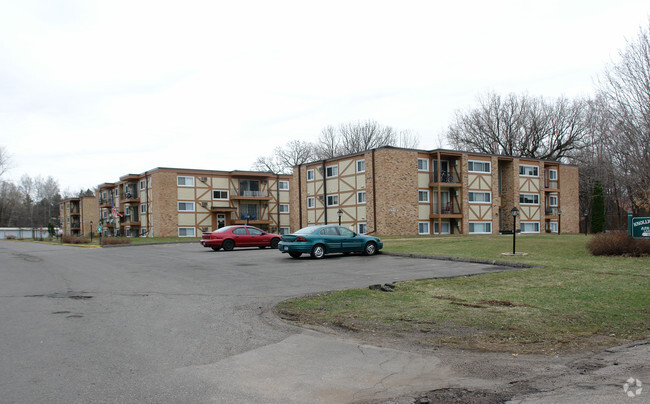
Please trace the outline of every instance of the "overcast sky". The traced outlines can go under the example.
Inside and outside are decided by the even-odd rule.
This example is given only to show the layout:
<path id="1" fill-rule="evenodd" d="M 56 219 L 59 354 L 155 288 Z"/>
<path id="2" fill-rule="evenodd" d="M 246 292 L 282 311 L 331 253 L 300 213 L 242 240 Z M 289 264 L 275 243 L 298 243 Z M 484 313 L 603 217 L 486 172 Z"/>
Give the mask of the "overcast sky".
<path id="1" fill-rule="evenodd" d="M 421 149 L 436 149 L 455 111 L 476 106 L 476 97 L 488 91 L 558 97 L 592 96 L 598 75 L 648 20 L 650 5 L 647 0 L 529 1 L 352 1 L 198 1 L 0 0 L 0 143 L 12 155 L 12 170 L 2 178 L 17 181 L 23 174 L 56 178 L 62 189 L 76 191 L 161 166 L 221 170 L 250 169 L 257 156 L 270 155 L 273 148 L 293 139 L 315 141 L 325 125 L 371 119 L 399 130 L 409 129 L 419 135 Z"/>

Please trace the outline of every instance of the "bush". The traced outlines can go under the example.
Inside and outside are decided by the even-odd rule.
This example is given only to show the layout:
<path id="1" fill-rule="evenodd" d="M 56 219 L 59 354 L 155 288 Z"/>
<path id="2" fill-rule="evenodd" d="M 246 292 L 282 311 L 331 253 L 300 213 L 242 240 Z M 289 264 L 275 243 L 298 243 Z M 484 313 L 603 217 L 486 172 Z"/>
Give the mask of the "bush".
<path id="1" fill-rule="evenodd" d="M 88 244 L 91 242 L 89 238 L 74 236 L 68 235 L 62 237 L 62 242 L 68 244 Z"/>
<path id="2" fill-rule="evenodd" d="M 594 255 L 618 255 L 639 256 L 650 255 L 650 240 L 646 239 L 634 239 L 624 232 L 612 232 L 608 233 L 603 233 L 595 235 L 590 241 L 587 246 L 588 250 Z"/>
<path id="3" fill-rule="evenodd" d="M 16 236 L 14 235 L 8 235 L 7 234 L 6 239 L 11 240 L 15 240 L 16 238 Z"/>
<path id="4" fill-rule="evenodd" d="M 104 245 L 129 244 L 132 241 L 128 238 L 124 237 L 103 237 L 101 240 L 101 244 Z"/>

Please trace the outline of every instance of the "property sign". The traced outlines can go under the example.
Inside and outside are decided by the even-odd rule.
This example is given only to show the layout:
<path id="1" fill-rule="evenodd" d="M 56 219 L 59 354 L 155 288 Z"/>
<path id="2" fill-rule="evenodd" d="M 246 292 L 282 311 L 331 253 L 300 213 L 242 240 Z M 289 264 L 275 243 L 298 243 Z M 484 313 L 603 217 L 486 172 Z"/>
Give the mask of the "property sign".
<path id="1" fill-rule="evenodd" d="M 636 238 L 650 238 L 650 217 L 644 217 L 640 218 L 632 218 L 632 236 Z"/>

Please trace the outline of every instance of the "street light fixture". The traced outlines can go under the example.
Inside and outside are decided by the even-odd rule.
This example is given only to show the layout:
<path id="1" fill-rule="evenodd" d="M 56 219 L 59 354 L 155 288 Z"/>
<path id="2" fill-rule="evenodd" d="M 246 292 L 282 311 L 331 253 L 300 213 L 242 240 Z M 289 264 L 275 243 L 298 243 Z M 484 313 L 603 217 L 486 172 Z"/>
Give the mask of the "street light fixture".
<path id="1" fill-rule="evenodd" d="M 513 255 L 515 255 L 516 237 L 516 219 L 519 212 L 519 210 L 515 205 L 511 211 L 511 213 L 513 217 Z"/>
<path id="2" fill-rule="evenodd" d="M 562 234 L 561 233 L 561 218 L 562 210 L 560 209 L 558 209 L 558 235 Z"/>
<path id="3" fill-rule="evenodd" d="M 339 227 L 341 224 L 341 220 L 343 213 L 343 212 L 340 208 L 337 212 L 339 223 Z"/>

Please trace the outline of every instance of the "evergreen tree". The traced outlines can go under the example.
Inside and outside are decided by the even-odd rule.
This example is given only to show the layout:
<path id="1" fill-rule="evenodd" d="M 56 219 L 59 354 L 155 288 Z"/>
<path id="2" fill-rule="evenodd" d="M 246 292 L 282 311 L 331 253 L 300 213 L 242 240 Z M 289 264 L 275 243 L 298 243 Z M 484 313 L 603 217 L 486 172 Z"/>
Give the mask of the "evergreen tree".
<path id="1" fill-rule="evenodd" d="M 604 205 L 603 188 L 601 182 L 597 179 L 594 184 L 593 195 L 593 199 L 591 221 L 591 232 L 596 233 L 603 232 L 605 227 L 605 214 Z"/>

